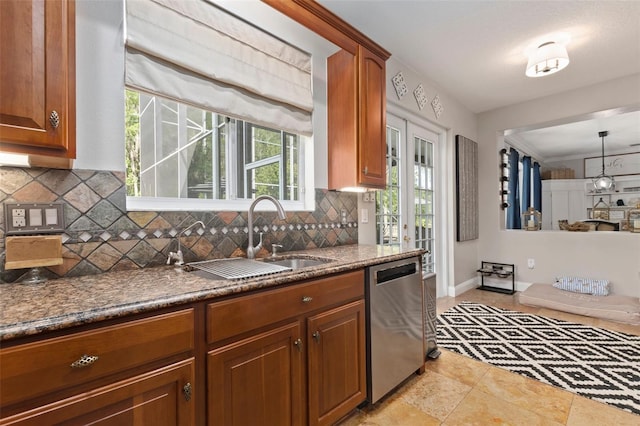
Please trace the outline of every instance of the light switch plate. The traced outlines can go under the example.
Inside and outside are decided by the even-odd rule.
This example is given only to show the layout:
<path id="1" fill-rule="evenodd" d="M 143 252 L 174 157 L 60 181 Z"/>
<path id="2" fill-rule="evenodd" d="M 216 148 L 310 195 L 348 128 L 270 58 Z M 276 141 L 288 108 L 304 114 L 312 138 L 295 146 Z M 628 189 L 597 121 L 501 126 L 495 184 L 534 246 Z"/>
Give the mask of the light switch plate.
<path id="1" fill-rule="evenodd" d="M 51 203 L 4 203 L 5 220 L 6 228 L 6 235 L 12 235 L 60 233 L 64 231 L 64 202 L 53 202 Z"/>

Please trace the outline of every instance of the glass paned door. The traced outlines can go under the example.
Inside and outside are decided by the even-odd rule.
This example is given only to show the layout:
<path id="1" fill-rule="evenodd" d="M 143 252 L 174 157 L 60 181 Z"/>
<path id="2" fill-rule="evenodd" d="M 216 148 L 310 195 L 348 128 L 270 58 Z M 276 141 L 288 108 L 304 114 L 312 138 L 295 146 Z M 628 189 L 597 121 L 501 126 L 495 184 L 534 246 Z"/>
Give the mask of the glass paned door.
<path id="1" fill-rule="evenodd" d="M 413 213 L 413 220 L 415 235 L 413 242 L 415 247 L 427 250 L 423 259 L 423 272 L 435 272 L 434 261 L 434 188 L 434 142 L 426 139 L 428 132 L 410 124 L 409 129 L 414 131 L 413 138 L 413 195 L 414 205 L 409 214 Z"/>
<path id="2" fill-rule="evenodd" d="M 387 145 L 386 190 L 376 191 L 376 238 L 377 244 L 389 246 L 401 246 L 402 242 L 401 237 L 401 224 L 402 226 L 400 205 L 401 197 L 401 183 L 400 166 L 401 162 L 400 149 L 403 144 L 403 139 L 404 132 L 401 128 L 391 125 L 387 125 Z"/>
<path id="3" fill-rule="evenodd" d="M 376 193 L 376 240 L 379 245 L 423 248 L 428 251 L 425 255 L 423 261 L 424 272 L 429 273 L 435 272 L 435 210 L 434 201 L 435 177 L 434 158 L 436 134 L 414 124 L 389 114 L 387 118 L 387 182 L 386 189 Z"/>

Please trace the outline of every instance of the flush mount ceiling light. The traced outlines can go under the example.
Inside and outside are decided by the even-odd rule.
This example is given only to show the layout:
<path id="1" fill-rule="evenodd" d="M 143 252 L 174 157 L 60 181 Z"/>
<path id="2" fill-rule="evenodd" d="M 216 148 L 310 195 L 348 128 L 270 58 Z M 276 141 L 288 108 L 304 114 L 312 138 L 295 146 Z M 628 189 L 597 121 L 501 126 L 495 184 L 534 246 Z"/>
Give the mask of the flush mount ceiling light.
<path id="1" fill-rule="evenodd" d="M 569 59 L 566 48 L 564 46 L 552 41 L 549 41 L 542 44 L 530 55 L 526 70 L 526 75 L 529 77 L 539 77 L 553 74 L 565 68 L 569 63 Z"/>
<path id="2" fill-rule="evenodd" d="M 608 191 L 612 191 L 615 186 L 615 182 L 613 177 L 605 174 L 604 148 L 604 138 L 608 135 L 608 131 L 602 131 L 598 133 L 598 136 L 602 138 L 602 169 L 601 174 L 596 177 L 593 182 L 596 192 Z"/>

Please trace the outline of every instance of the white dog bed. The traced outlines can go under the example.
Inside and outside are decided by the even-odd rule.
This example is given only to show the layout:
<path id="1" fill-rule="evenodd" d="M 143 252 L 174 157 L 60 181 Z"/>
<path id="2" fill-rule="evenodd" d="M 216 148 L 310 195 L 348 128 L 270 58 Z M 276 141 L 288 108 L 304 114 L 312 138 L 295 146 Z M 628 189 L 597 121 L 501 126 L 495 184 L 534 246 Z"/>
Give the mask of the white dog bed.
<path id="1" fill-rule="evenodd" d="M 605 296 L 597 296 L 586 294 L 576 293 L 558 289 L 549 284 L 534 283 L 523 292 L 519 293 L 519 302 L 525 305 L 548 308 L 561 311 L 608 320 L 627 323 L 636 325 L 640 325 L 640 301 L 638 297 L 625 296 L 612 294 Z"/>

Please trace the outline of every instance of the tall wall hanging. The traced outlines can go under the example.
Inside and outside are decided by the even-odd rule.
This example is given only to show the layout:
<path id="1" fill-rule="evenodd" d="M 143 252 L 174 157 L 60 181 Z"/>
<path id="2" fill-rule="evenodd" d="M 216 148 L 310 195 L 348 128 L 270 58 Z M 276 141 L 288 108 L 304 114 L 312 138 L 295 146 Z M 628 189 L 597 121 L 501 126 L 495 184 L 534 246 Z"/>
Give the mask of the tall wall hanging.
<path id="1" fill-rule="evenodd" d="M 478 181 L 478 152 L 477 143 L 467 138 L 460 135 L 456 135 L 456 195 L 457 241 L 464 241 L 477 239 L 479 235 L 478 226 L 479 219 L 478 206 L 479 202 Z"/>
<path id="2" fill-rule="evenodd" d="M 502 210 L 506 209 L 509 205 L 508 200 L 509 191 L 508 190 L 509 172 L 509 168 L 507 150 L 503 148 L 499 151 L 500 161 L 500 186 L 499 190 L 500 196 L 500 205 Z"/>

